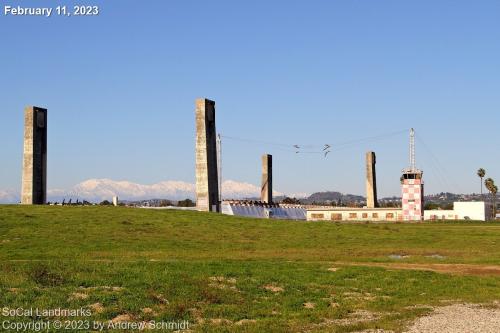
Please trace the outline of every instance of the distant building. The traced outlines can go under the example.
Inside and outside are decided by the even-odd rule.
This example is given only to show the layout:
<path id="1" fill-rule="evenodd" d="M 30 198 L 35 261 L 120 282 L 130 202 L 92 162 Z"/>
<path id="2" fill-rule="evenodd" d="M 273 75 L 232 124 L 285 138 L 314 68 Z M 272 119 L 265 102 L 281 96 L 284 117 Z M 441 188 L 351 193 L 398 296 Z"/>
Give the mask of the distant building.
<path id="1" fill-rule="evenodd" d="M 118 206 L 118 198 L 117 196 L 113 196 L 112 201 L 112 202 L 114 206 Z"/>
<path id="2" fill-rule="evenodd" d="M 307 209 L 307 220 L 310 221 L 395 221 L 403 221 L 403 212 L 401 208 L 359 208 L 337 207 L 315 207 Z"/>

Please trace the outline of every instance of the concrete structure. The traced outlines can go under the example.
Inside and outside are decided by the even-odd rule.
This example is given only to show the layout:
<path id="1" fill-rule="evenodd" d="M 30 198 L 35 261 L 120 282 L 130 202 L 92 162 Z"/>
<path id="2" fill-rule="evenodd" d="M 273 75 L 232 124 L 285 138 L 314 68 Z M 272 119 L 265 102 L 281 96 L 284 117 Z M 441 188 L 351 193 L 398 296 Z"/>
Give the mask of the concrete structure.
<path id="1" fill-rule="evenodd" d="M 367 208 L 374 208 L 378 207 L 377 195 L 376 174 L 376 156 L 374 152 L 370 151 L 366 153 L 366 190 L 367 204 Z"/>
<path id="2" fill-rule="evenodd" d="M 272 203 L 273 201 L 272 190 L 273 192 L 272 185 L 272 155 L 266 154 L 262 156 L 262 168 L 261 197 L 261 201 L 267 203 Z"/>
<path id="3" fill-rule="evenodd" d="M 24 115 L 24 145 L 23 164 L 22 179 L 21 204 L 46 204 L 47 172 L 47 110 L 42 108 L 30 106 L 25 108 Z"/>
<path id="4" fill-rule="evenodd" d="M 112 201 L 112 202 L 114 206 L 118 206 L 118 198 L 117 196 L 113 196 Z"/>
<path id="5" fill-rule="evenodd" d="M 394 222 L 403 220 L 402 210 L 399 208 L 359 208 L 337 207 L 316 207 L 314 208 L 307 209 L 307 220 L 310 221 L 394 221 Z"/>
<path id="6" fill-rule="evenodd" d="M 220 212 L 218 177 L 216 132 L 215 119 L 215 102 L 204 98 L 196 99 L 196 193 L 196 205 L 198 210 Z"/>
<path id="7" fill-rule="evenodd" d="M 260 201 L 229 200 L 227 201 L 223 201 L 221 205 L 221 211 L 223 214 L 258 218 L 264 218 L 296 220 L 306 220 L 306 208 L 300 205 L 276 204 L 270 204 Z"/>

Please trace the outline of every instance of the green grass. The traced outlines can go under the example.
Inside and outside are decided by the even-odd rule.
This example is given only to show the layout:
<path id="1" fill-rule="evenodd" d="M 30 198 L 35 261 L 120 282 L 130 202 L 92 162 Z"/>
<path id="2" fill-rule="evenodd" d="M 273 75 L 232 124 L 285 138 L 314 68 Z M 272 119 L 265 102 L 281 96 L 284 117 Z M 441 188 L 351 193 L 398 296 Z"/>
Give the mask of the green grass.
<path id="1" fill-rule="evenodd" d="M 340 224 L 325 222 L 302 222 L 250 219 L 184 211 L 148 210 L 114 207 L 54 207 L 0 206 L 0 305 L 9 307 L 64 308 L 75 309 L 97 303 L 102 304 L 102 313 L 93 312 L 90 320 L 105 321 L 122 314 L 129 314 L 134 321 L 153 320 L 160 321 L 189 320 L 196 331 L 259 332 L 335 331 L 346 332 L 378 327 L 400 331 L 415 317 L 430 309 L 410 307 L 414 305 L 438 305 L 457 300 L 486 303 L 500 299 L 500 281 L 498 277 L 460 276 L 421 271 L 389 270 L 375 267 L 339 266 L 332 262 L 386 262 L 500 264 L 500 223 L 368 224 Z M 361 309 L 377 314 L 373 320 L 342 325 L 337 320 L 350 317 Z M 390 254 L 402 254 L 410 256 L 403 260 L 389 259 Z M 74 293 L 88 295 L 86 299 L 71 298 Z M 282 291 L 269 291 L 265 286 L 281 287 Z M 251 320 L 243 325 L 234 324 L 243 319 Z M 314 303 L 314 308 L 305 308 L 303 303 Z M 144 313 L 143 308 L 151 308 L 154 313 Z M 441 259 L 430 258 L 434 254 L 442 255 Z M 334 272 L 327 270 L 333 266 L 340 268 Z"/>

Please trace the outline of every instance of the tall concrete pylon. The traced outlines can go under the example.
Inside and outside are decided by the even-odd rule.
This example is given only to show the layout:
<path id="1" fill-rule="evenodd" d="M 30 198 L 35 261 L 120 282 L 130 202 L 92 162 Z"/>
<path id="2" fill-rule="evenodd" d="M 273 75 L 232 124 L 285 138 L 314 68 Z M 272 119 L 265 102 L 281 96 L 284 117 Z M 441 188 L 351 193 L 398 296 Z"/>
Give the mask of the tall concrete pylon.
<path id="1" fill-rule="evenodd" d="M 376 156 L 374 152 L 370 151 L 366 153 L 366 188 L 367 204 L 367 208 L 374 208 L 378 207 L 377 195 L 376 174 Z"/>
<path id="2" fill-rule="evenodd" d="M 46 195 L 47 173 L 47 109 L 31 106 L 27 106 L 24 111 L 24 143 L 23 164 L 22 179 L 21 204 L 45 204 L 47 199 Z"/>
<path id="3" fill-rule="evenodd" d="M 220 212 L 218 178 L 216 133 L 215 112 L 215 102 L 204 98 L 200 98 L 195 101 L 196 107 L 196 199 L 196 205 L 198 210 L 205 211 Z"/>
<path id="4" fill-rule="evenodd" d="M 261 195 L 261 201 L 268 203 L 272 203 L 273 199 L 272 192 L 273 194 L 272 183 L 272 155 L 264 154 L 262 157 L 262 172 Z"/>

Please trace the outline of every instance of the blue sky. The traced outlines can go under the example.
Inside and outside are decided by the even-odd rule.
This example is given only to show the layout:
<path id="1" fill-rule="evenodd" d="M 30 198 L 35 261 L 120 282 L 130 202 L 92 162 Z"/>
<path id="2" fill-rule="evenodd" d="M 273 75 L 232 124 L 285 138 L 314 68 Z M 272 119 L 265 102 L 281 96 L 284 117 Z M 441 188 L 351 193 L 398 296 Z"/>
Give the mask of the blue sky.
<path id="1" fill-rule="evenodd" d="M 475 173 L 480 166 L 500 182 L 499 144 L 500 99 L 500 1 L 382 1 L 182 1 L 94 1 L 102 11 L 98 17 L 0 17 L 1 44 L 0 107 L 0 189 L 19 189 L 21 180 L 23 107 L 31 104 L 49 108 L 49 188 L 66 188 L 88 178 L 108 178 L 150 184 L 165 180 L 194 181 L 194 98 L 206 97 L 216 101 L 218 130 L 222 135 L 277 143 L 321 146 L 325 143 L 335 144 L 415 128 L 417 132 L 417 165 L 424 170 L 427 193 L 446 191 L 461 192 L 479 192 L 479 180 Z M 405 132 L 335 150 L 325 158 L 318 154 L 296 154 L 274 145 L 223 139 L 223 178 L 259 184 L 260 180 L 260 154 L 273 153 L 275 189 L 287 193 L 333 190 L 364 194 L 364 152 L 376 150 L 380 196 L 398 195 L 400 170 L 408 165 L 408 140 Z M 4 5 L 57 6 L 53 1 L 2 1 L 2 15 Z"/>

